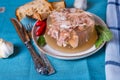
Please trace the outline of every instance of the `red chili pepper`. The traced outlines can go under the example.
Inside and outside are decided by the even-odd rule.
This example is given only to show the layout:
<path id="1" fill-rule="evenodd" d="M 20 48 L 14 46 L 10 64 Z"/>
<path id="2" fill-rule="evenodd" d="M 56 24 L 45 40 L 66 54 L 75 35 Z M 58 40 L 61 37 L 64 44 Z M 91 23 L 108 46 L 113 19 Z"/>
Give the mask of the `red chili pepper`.
<path id="1" fill-rule="evenodd" d="M 40 26 L 45 22 L 38 20 L 40 21 L 37 21 L 35 25 L 36 27 Z"/>
<path id="2" fill-rule="evenodd" d="M 46 24 L 47 23 L 43 22 L 42 23 L 39 28 L 36 32 L 36 36 L 40 36 L 41 35 L 45 32 Z"/>

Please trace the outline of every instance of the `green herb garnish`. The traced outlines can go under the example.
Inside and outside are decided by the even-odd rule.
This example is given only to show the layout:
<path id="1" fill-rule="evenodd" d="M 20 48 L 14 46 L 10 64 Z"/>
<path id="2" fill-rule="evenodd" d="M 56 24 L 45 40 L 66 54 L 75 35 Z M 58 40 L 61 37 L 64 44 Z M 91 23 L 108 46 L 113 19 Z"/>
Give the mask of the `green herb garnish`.
<path id="1" fill-rule="evenodd" d="M 37 41 L 38 45 L 40 46 L 44 46 L 46 43 L 45 39 L 43 35 L 39 36 L 39 37 Z"/>
<path id="2" fill-rule="evenodd" d="M 95 44 L 96 48 L 98 48 L 103 42 L 110 41 L 111 40 L 113 36 L 111 31 L 106 27 L 100 25 L 96 25 L 95 27 L 98 35 L 98 39 Z"/>

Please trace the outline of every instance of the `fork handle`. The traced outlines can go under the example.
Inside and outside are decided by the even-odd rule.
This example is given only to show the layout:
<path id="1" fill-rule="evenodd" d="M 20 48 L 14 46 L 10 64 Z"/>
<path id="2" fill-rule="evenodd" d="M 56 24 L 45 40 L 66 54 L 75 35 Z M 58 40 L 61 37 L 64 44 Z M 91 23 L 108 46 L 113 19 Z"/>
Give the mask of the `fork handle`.
<path id="1" fill-rule="evenodd" d="M 35 65 L 35 68 L 37 71 L 38 72 L 42 74 L 48 75 L 47 74 L 49 73 L 48 68 L 45 63 L 41 56 L 37 54 L 35 50 L 30 42 L 25 42 L 26 47 L 28 48 L 30 52 Z"/>

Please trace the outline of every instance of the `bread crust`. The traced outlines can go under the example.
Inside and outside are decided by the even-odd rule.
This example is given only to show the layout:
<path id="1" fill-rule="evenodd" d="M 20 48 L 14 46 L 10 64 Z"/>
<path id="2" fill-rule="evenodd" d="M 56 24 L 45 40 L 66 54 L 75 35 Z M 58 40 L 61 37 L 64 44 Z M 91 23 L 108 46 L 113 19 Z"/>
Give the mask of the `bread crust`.
<path id="1" fill-rule="evenodd" d="M 51 3 L 54 9 L 60 9 L 65 8 L 65 4 L 64 1 L 59 1 L 61 2 L 53 2 Z"/>
<path id="2" fill-rule="evenodd" d="M 59 4 L 59 8 L 65 8 L 65 6 L 64 1 L 58 2 L 50 3 L 46 0 L 34 0 L 34 1 L 27 3 L 23 5 L 16 9 L 16 13 L 15 13 L 17 18 L 19 21 L 23 18 L 27 16 L 32 18 L 35 19 L 40 20 L 40 21 L 44 20 L 48 17 L 52 10 L 53 12 L 54 9 L 58 9 L 57 5 Z"/>

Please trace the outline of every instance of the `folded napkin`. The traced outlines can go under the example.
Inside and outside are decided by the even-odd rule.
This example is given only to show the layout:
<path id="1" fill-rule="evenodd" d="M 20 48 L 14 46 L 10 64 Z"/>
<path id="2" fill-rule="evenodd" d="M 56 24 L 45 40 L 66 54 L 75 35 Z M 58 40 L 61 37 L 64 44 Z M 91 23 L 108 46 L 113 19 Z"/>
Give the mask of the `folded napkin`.
<path id="1" fill-rule="evenodd" d="M 106 80 L 120 80 L 120 0 L 108 0 L 107 12 L 107 16 L 106 17 L 107 23 L 110 29 L 113 33 L 113 39 L 107 44 L 106 49 L 106 64 L 105 68 L 106 72 Z"/>

